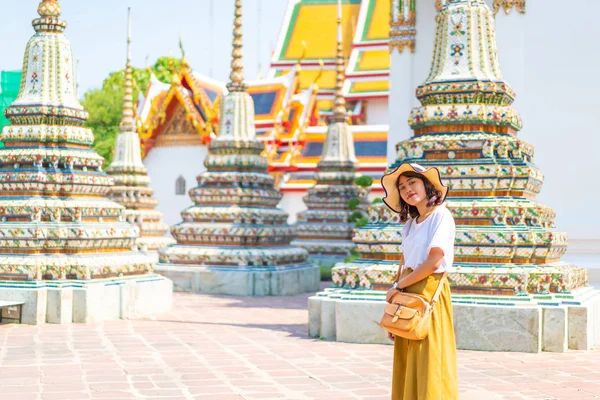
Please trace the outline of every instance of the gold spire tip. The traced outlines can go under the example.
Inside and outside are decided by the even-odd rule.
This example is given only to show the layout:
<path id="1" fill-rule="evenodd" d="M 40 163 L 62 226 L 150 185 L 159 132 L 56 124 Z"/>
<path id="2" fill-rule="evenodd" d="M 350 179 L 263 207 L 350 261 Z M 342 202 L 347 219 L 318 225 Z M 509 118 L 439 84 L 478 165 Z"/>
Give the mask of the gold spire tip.
<path id="1" fill-rule="evenodd" d="M 61 14 L 61 7 L 58 0 L 42 0 L 38 7 L 38 14 L 42 17 L 59 17 Z"/>
<path id="2" fill-rule="evenodd" d="M 346 104 L 343 95 L 343 89 L 345 77 L 345 63 L 343 50 L 342 27 L 342 11 L 341 0 L 338 0 L 337 36 L 336 72 L 336 77 L 335 96 L 332 120 L 334 122 L 344 122 L 347 118 Z"/>
<path id="3" fill-rule="evenodd" d="M 231 92 L 238 92 L 246 90 L 246 85 L 244 84 L 243 63 L 243 53 L 242 49 L 243 45 L 242 34 L 242 0 L 236 0 L 235 3 L 233 39 L 232 46 L 233 44 L 231 68 L 230 81 L 227 85 L 228 90 Z"/>

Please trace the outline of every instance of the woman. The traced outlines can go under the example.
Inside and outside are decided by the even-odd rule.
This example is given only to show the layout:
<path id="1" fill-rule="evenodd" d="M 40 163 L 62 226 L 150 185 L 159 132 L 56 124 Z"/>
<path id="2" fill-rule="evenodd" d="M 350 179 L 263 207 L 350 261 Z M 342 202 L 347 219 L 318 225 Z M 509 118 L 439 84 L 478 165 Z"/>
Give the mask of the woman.
<path id="1" fill-rule="evenodd" d="M 399 214 L 401 222 L 405 224 L 402 234 L 404 263 L 395 278 L 394 286 L 411 293 L 418 293 L 430 300 L 441 282 L 442 290 L 438 300 L 434 305 L 429 334 L 424 340 L 409 340 L 388 334 L 394 345 L 393 379 L 392 384 L 392 400 L 450 400 L 458 398 L 458 388 L 455 338 L 454 334 L 450 286 L 444 274 L 452 268 L 455 231 L 455 223 L 449 210 L 443 204 L 449 189 L 442 184 L 440 174 L 437 168 L 425 168 L 417 164 L 402 164 L 399 168 L 382 178 L 382 183 L 386 192 L 385 203 L 390 209 Z"/>

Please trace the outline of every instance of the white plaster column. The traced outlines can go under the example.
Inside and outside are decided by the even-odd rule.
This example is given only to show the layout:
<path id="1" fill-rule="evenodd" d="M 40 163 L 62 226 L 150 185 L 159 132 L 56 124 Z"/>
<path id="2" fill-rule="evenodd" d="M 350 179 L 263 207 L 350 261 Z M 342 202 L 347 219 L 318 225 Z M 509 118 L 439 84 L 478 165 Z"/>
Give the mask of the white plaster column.
<path id="1" fill-rule="evenodd" d="M 415 90 L 413 84 L 414 66 L 414 55 L 408 51 L 400 53 L 396 50 L 392 50 L 391 57 L 390 81 L 389 112 L 389 129 L 387 147 L 388 164 L 393 163 L 397 159 L 395 147 L 397 143 L 407 139 L 412 136 L 412 131 L 408 124 L 408 117 L 412 107 Z"/>
<path id="2" fill-rule="evenodd" d="M 500 63 L 504 77 L 516 92 L 515 106 L 523 118 L 523 129 L 518 136 L 535 147 L 535 163 L 545 174 L 545 182 L 537 200 L 557 211 L 556 225 L 559 231 L 567 232 L 570 238 L 589 239 L 593 238 L 600 239 L 600 214 L 589 211 L 588 203 L 600 195 L 600 186 L 593 184 L 599 165 L 597 150 L 600 146 L 600 116 L 598 112 L 597 94 L 600 90 L 600 82 L 596 77 L 600 60 L 600 54 L 596 51 L 600 28 L 597 19 L 600 14 L 600 2 L 578 0 L 552 5 L 543 0 L 526 0 L 525 15 L 514 9 L 507 15 L 501 8 L 496 15 L 496 24 Z M 566 181 L 569 186 L 578 188 L 586 199 L 568 200 L 565 188 Z"/>
<path id="3" fill-rule="evenodd" d="M 525 130 L 527 122 L 527 112 L 526 107 L 520 107 L 528 103 L 525 98 L 526 61 L 527 57 L 526 35 L 528 15 L 520 13 L 515 7 L 507 14 L 503 8 L 498 10 L 495 19 L 496 23 L 497 41 L 500 65 L 504 79 L 511 85 L 516 94 L 514 106 L 519 112 L 524 122 Z M 493 0 L 486 0 L 489 6 L 493 9 Z"/>
<path id="4" fill-rule="evenodd" d="M 389 129 L 387 145 L 387 151 L 388 165 L 396 160 L 396 143 L 407 139 L 413 134 L 408 124 L 408 117 L 413 106 L 414 92 L 414 60 L 417 49 L 417 11 L 416 0 L 391 0 L 392 9 L 390 39 L 390 50 L 391 54 L 390 75 L 389 116 Z"/>

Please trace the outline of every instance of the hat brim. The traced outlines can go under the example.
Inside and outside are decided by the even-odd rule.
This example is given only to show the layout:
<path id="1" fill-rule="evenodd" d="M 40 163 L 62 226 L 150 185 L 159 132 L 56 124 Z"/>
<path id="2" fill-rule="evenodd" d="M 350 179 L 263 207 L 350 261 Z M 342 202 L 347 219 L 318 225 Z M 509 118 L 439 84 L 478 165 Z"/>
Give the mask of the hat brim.
<path id="1" fill-rule="evenodd" d="M 437 167 L 432 167 L 426 168 L 419 166 L 424 170 L 418 170 L 409 163 L 404 163 L 393 171 L 383 176 L 381 180 L 385 193 L 385 197 L 382 199 L 386 206 L 396 213 L 400 213 L 400 194 L 396 184 L 398 177 L 405 172 L 412 172 L 424 176 L 436 189 L 442 193 L 442 202 L 445 201 L 448 194 L 449 188 L 442 183 L 440 173 Z"/>

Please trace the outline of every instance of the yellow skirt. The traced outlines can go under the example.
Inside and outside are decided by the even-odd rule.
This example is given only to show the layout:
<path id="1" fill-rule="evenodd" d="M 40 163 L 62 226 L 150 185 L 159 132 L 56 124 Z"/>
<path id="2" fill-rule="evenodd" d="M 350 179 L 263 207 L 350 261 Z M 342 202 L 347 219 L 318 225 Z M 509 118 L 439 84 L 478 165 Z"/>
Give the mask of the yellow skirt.
<path id="1" fill-rule="evenodd" d="M 410 340 L 396 337 L 394 345 L 393 377 L 392 384 L 392 400 L 449 400 L 458 399 L 458 384 L 456 354 L 456 345 L 454 333 L 450 286 L 447 279 L 443 284 L 442 291 L 434 308 L 428 337 L 423 340 Z M 427 278 L 406 288 L 407 292 L 422 294 L 430 301 L 437 288 L 443 274 L 432 274 Z M 410 268 L 404 271 L 404 275 L 411 272 Z"/>

